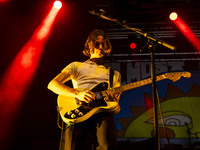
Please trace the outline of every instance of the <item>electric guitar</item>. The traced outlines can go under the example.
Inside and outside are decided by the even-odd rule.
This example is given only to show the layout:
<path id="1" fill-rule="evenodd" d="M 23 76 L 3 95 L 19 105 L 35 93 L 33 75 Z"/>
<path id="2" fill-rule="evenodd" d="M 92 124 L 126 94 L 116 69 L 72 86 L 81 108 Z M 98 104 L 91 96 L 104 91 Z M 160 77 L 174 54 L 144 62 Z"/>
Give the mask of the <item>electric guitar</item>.
<path id="1" fill-rule="evenodd" d="M 114 88 L 108 89 L 109 85 L 109 83 L 105 82 L 100 83 L 93 87 L 88 90 L 90 90 L 95 93 L 96 97 L 94 101 L 87 103 L 78 104 L 79 100 L 72 97 L 67 96 L 59 95 L 57 100 L 58 106 L 58 110 L 60 114 L 63 121 L 68 124 L 72 124 L 79 123 L 86 120 L 95 114 L 101 112 L 109 112 L 117 110 L 119 106 L 118 102 L 106 99 L 106 92 L 108 91 L 114 94 L 120 93 L 128 90 L 143 86 L 152 83 L 152 79 L 148 78 L 140 81 L 134 82 L 129 84 Z M 156 81 L 164 80 L 165 79 L 169 79 L 173 81 L 174 82 L 180 79 L 182 76 L 186 78 L 190 78 L 192 73 L 188 72 L 174 72 L 172 73 L 167 73 L 160 75 L 156 77 Z"/>

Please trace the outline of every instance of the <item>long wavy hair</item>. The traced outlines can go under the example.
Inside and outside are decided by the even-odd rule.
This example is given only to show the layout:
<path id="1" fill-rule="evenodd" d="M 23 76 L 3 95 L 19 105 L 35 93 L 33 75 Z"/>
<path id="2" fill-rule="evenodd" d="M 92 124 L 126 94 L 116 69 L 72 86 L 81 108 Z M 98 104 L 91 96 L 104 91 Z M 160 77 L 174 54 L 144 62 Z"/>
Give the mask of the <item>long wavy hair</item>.
<path id="1" fill-rule="evenodd" d="M 89 34 L 89 35 L 85 43 L 84 50 L 83 49 L 83 54 L 89 57 L 90 57 L 90 52 L 93 52 L 94 50 L 94 45 L 92 49 L 89 47 L 89 43 L 92 41 L 93 46 L 98 36 L 103 36 L 104 38 L 104 44 L 103 48 L 104 46 L 104 51 L 106 55 L 109 55 L 111 51 L 112 48 L 110 43 L 108 35 L 103 31 L 101 30 L 97 30 L 97 29 L 93 31 Z"/>

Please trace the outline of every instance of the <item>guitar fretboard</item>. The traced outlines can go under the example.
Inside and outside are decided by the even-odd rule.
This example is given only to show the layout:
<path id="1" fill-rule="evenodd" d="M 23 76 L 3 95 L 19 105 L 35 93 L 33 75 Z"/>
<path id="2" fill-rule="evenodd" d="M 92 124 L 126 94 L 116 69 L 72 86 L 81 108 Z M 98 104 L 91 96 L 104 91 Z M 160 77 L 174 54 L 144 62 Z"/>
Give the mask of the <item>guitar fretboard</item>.
<path id="1" fill-rule="evenodd" d="M 142 86 L 152 83 L 152 79 L 150 78 L 146 79 L 140 81 L 134 82 L 129 84 L 114 88 L 107 90 L 101 92 L 106 93 L 104 92 L 109 91 L 114 94 L 115 94 L 126 91 L 132 89 Z M 171 73 L 167 73 L 157 76 L 156 77 L 156 82 L 161 80 L 168 79 L 172 80 L 174 82 L 180 79 L 182 76 L 186 78 L 190 78 L 191 77 L 191 73 L 189 72 L 175 72 Z"/>
<path id="2" fill-rule="evenodd" d="M 140 81 L 135 82 L 125 85 L 115 88 L 110 89 L 108 90 L 114 94 L 122 92 L 135 88 L 146 85 L 152 83 L 152 79 L 151 78 L 147 78 L 149 79 L 145 79 Z M 156 77 L 156 81 L 159 81 L 165 79 L 165 76 L 164 75 L 160 75 Z"/>

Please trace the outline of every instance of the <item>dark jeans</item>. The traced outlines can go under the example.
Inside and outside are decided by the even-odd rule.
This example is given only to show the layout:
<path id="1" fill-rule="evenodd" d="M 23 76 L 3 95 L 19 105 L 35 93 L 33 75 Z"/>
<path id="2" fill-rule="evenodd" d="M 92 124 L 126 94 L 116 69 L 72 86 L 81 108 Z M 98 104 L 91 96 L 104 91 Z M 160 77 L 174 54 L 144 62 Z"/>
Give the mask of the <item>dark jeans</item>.
<path id="1" fill-rule="evenodd" d="M 65 130 L 65 149 L 63 150 L 84 150 L 86 141 L 89 137 L 90 139 L 92 134 L 93 136 L 93 137 L 97 139 L 98 145 L 98 149 L 103 150 L 116 150 L 117 148 L 117 140 L 116 127 L 115 125 L 113 113 L 102 112 L 97 114 L 92 116 L 92 117 L 85 121 L 74 125 Z"/>

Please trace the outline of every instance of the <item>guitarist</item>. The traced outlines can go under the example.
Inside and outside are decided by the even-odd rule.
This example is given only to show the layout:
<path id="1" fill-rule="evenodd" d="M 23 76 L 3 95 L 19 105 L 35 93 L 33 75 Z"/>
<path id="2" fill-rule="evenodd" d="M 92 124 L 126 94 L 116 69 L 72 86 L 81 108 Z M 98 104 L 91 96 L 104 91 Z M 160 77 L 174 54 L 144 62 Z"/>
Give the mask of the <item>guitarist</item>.
<path id="1" fill-rule="evenodd" d="M 66 95 L 75 98 L 79 100 L 79 104 L 84 103 L 90 103 L 95 100 L 95 95 L 93 91 L 88 90 L 96 85 L 101 82 L 110 82 L 110 67 L 104 63 L 104 57 L 110 54 L 111 50 L 111 45 L 108 36 L 104 31 L 100 30 L 95 30 L 90 33 L 85 44 L 85 48 L 82 53 L 90 58 L 84 62 L 72 62 L 67 66 L 53 79 L 52 79 L 48 85 L 48 89 L 59 95 Z M 88 119 L 82 122 L 69 126 L 65 131 L 65 143 L 64 150 L 84 150 L 85 146 L 86 139 L 92 135 L 97 140 L 98 144 L 98 149 L 103 150 L 117 150 L 117 139 L 116 128 L 114 120 L 115 111 L 110 112 L 100 112 L 92 116 Z M 110 84 L 114 87 L 121 86 L 121 75 L 118 71 L 114 71 L 113 76 L 113 82 Z M 120 94 L 113 95 L 111 92 L 107 92 L 107 99 L 111 99 L 118 102 L 119 100 Z M 74 88 L 69 87 L 64 84 L 68 80 L 72 80 L 73 86 Z M 76 88 L 81 89 L 83 90 L 77 90 Z M 120 108 L 118 106 L 118 113 Z M 75 100 L 74 103 L 78 103 Z"/>

